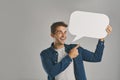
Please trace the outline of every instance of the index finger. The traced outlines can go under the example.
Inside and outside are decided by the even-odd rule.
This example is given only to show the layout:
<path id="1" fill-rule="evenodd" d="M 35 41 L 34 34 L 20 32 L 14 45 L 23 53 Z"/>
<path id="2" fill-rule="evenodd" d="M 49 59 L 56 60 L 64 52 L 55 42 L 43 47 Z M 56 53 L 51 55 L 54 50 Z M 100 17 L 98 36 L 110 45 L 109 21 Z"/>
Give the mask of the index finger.
<path id="1" fill-rule="evenodd" d="M 80 47 L 80 44 L 78 44 L 73 48 L 78 49 L 76 48 Z"/>

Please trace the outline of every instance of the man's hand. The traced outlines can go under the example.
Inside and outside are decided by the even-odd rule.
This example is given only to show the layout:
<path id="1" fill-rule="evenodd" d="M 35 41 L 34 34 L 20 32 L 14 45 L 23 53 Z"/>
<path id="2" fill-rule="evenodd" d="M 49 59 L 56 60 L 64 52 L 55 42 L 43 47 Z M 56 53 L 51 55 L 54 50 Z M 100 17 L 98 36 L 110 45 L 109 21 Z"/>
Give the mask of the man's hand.
<path id="1" fill-rule="evenodd" d="M 106 31 L 108 34 L 108 35 L 112 32 L 112 28 L 109 24 L 106 29 Z"/>
<path id="2" fill-rule="evenodd" d="M 77 44 L 77 46 L 76 46 L 70 50 L 69 55 L 72 59 L 78 56 L 79 55 L 78 50 L 77 48 L 81 45 Z"/>
<path id="3" fill-rule="evenodd" d="M 112 32 L 112 28 L 109 24 L 106 29 L 107 35 L 108 35 Z M 102 41 L 104 41 L 104 38 L 99 39 Z"/>

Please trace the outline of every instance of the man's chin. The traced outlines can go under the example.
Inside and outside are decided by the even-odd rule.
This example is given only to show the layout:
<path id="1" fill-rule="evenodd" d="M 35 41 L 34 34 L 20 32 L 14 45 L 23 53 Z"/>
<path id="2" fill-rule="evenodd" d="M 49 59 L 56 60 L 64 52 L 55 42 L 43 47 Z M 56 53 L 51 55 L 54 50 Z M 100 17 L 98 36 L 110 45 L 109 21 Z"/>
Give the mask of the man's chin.
<path id="1" fill-rule="evenodd" d="M 63 45 L 65 44 L 65 41 L 61 41 L 60 44 Z"/>

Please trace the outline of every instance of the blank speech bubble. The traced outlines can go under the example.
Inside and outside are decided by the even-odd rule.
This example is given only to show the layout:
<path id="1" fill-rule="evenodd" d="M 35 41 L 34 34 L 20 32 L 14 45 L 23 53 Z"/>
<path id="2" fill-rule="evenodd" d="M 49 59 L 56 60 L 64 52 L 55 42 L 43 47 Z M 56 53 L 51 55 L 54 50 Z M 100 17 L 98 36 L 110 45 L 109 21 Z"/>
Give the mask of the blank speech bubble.
<path id="1" fill-rule="evenodd" d="M 76 11 L 72 13 L 70 17 L 68 29 L 71 34 L 76 36 L 72 42 L 77 40 L 83 37 L 99 38 L 103 38 L 106 37 L 107 34 L 106 29 L 107 25 L 109 25 L 109 20 L 108 16 L 104 15 L 106 14 L 95 13 L 89 12 L 80 11 Z"/>

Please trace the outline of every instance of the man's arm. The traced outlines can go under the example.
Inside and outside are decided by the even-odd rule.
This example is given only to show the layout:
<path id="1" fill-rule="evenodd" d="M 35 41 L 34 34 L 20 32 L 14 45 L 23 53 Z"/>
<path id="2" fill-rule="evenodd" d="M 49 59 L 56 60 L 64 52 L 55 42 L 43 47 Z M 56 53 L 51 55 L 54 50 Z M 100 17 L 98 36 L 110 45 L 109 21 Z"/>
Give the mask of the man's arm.
<path id="1" fill-rule="evenodd" d="M 79 51 L 82 56 L 83 60 L 91 62 L 100 62 L 102 58 L 104 47 L 104 41 L 101 41 L 99 38 L 98 44 L 97 44 L 95 52 L 92 52 L 86 49 L 82 48 L 83 47 L 78 48 Z M 81 49 L 81 50 L 80 51 L 80 49 Z"/>
<path id="2" fill-rule="evenodd" d="M 46 53 L 45 52 L 41 52 L 41 54 L 40 54 L 43 66 L 44 69 L 49 76 L 54 77 L 61 72 L 66 69 L 71 62 L 72 60 L 69 55 L 65 56 L 58 64 L 57 61 L 54 65 L 53 63 Z"/>
<path id="3" fill-rule="evenodd" d="M 100 38 L 102 39 L 99 39 L 96 49 L 94 53 L 85 49 L 81 48 L 82 50 L 81 51 L 83 52 L 81 52 L 83 59 L 83 60 L 93 62 L 97 62 L 101 61 L 104 48 L 104 38 Z M 107 35 L 108 35 L 112 32 L 112 28 L 109 24 L 106 29 Z"/>

